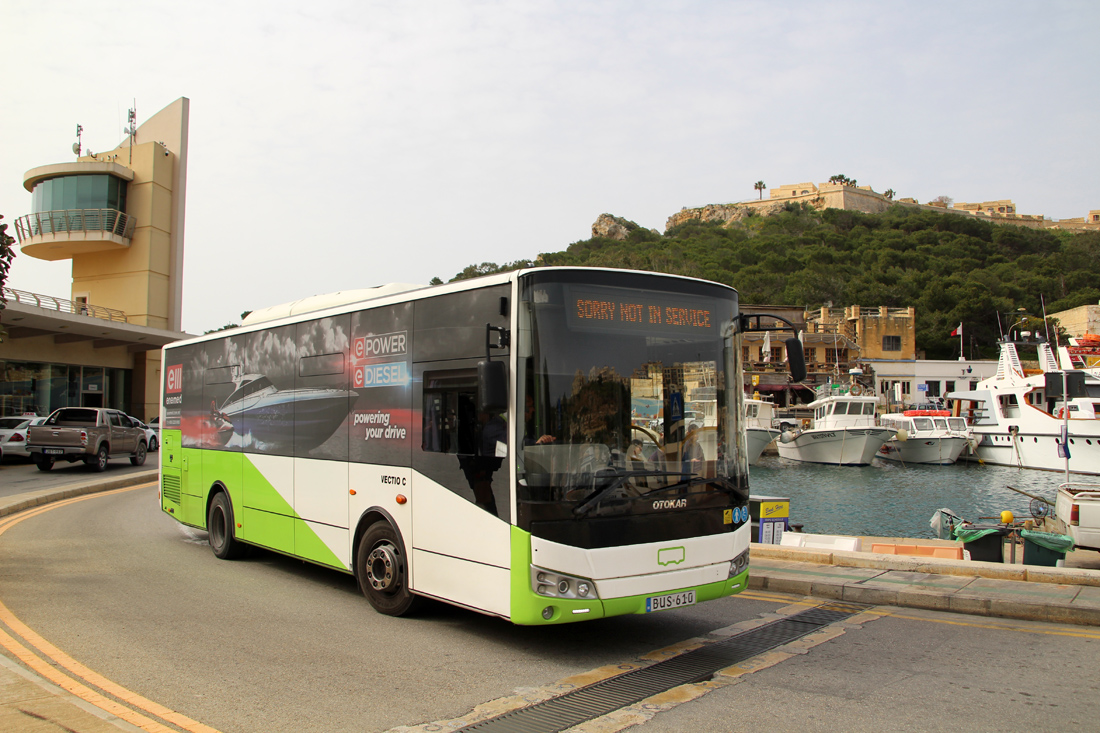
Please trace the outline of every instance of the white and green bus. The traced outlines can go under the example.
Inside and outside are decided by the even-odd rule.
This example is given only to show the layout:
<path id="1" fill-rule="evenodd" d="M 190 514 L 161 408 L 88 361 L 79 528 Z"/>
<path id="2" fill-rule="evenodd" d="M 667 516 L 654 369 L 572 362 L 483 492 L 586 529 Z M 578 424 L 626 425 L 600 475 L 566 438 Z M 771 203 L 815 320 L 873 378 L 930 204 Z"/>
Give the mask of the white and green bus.
<path id="1" fill-rule="evenodd" d="M 163 351 L 161 508 L 183 524 L 206 530 L 215 555 L 229 560 L 254 545 L 352 574 L 374 609 L 403 616 L 428 597 L 522 624 L 549 624 L 675 608 L 737 593 L 747 586 L 750 515 L 742 404 L 741 334 L 751 323 L 739 314 L 736 290 L 715 283 L 653 273 L 583 268 L 536 268 L 433 287 L 390 286 L 311 299 L 252 313 L 241 327 L 171 344 Z"/>

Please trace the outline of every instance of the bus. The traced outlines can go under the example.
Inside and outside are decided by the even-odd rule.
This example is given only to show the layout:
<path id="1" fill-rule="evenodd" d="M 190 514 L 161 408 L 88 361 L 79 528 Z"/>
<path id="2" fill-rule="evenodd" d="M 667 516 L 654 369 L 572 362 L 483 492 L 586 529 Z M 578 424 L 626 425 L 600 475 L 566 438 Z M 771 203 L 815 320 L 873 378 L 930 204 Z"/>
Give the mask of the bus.
<path id="1" fill-rule="evenodd" d="M 179 522 L 206 531 L 215 556 L 233 560 L 255 546 L 352 574 L 374 610 L 400 617 L 430 598 L 525 625 L 550 624 L 678 608 L 738 593 L 748 585 L 750 524 L 740 336 L 747 330 L 781 330 L 740 314 L 736 290 L 716 283 L 676 276 L 595 268 L 534 268 L 431 287 L 394 285 L 317 297 L 253 312 L 239 327 L 167 345 L 163 350 L 160 486 L 161 509 Z M 788 340 L 792 366 L 803 364 L 799 339 Z"/>

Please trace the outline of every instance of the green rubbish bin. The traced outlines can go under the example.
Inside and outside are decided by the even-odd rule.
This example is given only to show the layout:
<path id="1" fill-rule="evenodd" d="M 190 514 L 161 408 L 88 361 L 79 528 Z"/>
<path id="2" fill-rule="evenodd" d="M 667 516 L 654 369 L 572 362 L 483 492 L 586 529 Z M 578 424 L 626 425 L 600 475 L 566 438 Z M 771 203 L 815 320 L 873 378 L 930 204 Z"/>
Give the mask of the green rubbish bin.
<path id="1" fill-rule="evenodd" d="M 1055 567 L 1059 561 L 1063 560 L 1066 553 L 1072 549 L 1074 545 L 1073 539 L 1065 535 L 1024 529 L 1020 533 L 1024 541 L 1023 564 L 1028 565 Z"/>
<path id="2" fill-rule="evenodd" d="M 965 527 L 959 526 L 955 528 L 955 537 L 964 543 L 964 549 L 970 552 L 970 560 L 977 561 L 1003 563 L 1003 538 L 1008 533 L 1008 529 L 1002 526 L 988 526 L 970 525 Z"/>

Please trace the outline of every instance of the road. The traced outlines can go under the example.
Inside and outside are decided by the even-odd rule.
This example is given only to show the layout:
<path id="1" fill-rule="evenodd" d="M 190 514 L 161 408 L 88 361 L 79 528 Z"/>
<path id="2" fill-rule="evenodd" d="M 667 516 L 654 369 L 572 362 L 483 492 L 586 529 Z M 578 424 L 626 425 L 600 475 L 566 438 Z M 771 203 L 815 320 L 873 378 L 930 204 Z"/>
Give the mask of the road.
<path id="1" fill-rule="evenodd" d="M 678 611 L 546 628 L 524 628 L 443 605 L 432 605 L 416 619 L 395 619 L 373 613 L 349 576 L 261 551 L 242 561 L 218 561 L 205 545 L 205 533 L 182 527 L 158 510 L 154 486 L 96 496 L 58 507 L 19 523 L 0 536 L 0 601 L 21 621 L 65 653 L 115 683 L 226 733 L 285 731 L 380 731 L 461 717 L 479 705 L 524 692 L 529 696 L 575 674 L 633 663 L 652 652 L 782 611 L 799 599 L 755 592 Z M 1097 630 L 880 607 L 812 637 L 794 654 L 773 652 L 741 666 L 751 673 L 693 687 L 660 712 L 652 706 L 637 709 L 646 731 L 804 731 L 960 730 L 1024 731 L 1089 728 L 1098 713 Z"/>
<path id="2" fill-rule="evenodd" d="M 4 497 L 43 490 L 69 487 L 76 482 L 112 479 L 132 473 L 156 469 L 159 453 L 149 453 L 143 467 L 134 467 L 127 456 L 111 458 L 106 469 L 103 473 L 94 472 L 81 462 L 70 463 L 58 462 L 51 471 L 45 472 L 41 471 L 27 458 L 6 455 L 0 463 L 0 497 Z"/>

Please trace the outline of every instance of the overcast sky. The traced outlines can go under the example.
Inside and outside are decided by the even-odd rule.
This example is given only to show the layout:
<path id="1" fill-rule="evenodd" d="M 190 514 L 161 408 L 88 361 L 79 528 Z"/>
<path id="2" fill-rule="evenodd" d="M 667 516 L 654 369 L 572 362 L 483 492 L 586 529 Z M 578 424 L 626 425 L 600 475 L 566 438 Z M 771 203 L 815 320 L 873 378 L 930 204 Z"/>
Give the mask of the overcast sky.
<path id="1" fill-rule="evenodd" d="M 75 159 L 70 150 L 79 122 L 85 146 L 99 152 L 119 145 L 128 109 L 136 101 L 139 124 L 183 95 L 191 104 L 186 227 L 183 328 L 193 334 L 239 320 L 240 312 L 331 291 L 451 277 L 469 264 L 532 258 L 589 237 L 591 224 L 605 211 L 663 232 L 667 217 L 683 208 L 757 198 L 753 183 L 821 182 L 838 173 L 924 202 L 941 194 L 967 202 L 1011 198 L 1021 213 L 1068 219 L 1100 208 L 1100 147 L 1097 143 L 1100 2 L 800 2 L 585 1 L 213 2 L 3 0 L 0 210 L 8 224 L 31 210 L 31 195 L 20 185 L 27 169 Z M 9 286 L 68 297 L 72 265 L 16 257 Z"/>

